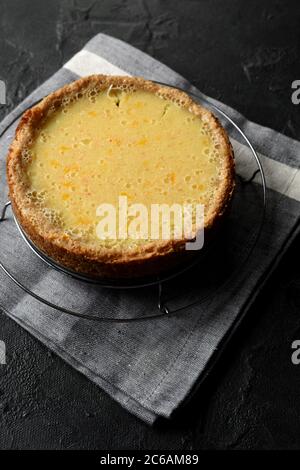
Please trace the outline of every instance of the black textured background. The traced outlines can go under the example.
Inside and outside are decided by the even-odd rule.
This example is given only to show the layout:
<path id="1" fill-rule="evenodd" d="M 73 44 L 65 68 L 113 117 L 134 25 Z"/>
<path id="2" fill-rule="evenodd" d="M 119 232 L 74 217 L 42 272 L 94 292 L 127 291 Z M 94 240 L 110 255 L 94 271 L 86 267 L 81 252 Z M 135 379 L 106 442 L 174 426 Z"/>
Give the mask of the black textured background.
<path id="1" fill-rule="evenodd" d="M 6 367 L 0 366 L 0 448 L 128 449 L 221 449 L 300 448 L 300 367 L 291 363 L 291 342 L 300 338 L 299 316 L 300 312 L 299 238 L 294 244 L 258 299 L 212 375 L 188 406 L 169 422 L 161 421 L 154 428 L 150 428 L 122 409 L 104 393 L 52 354 L 42 345 L 5 316 L 0 313 L 0 339 L 6 342 L 8 355 Z M 293 138 L 300 139 L 300 107 L 291 103 L 291 82 L 300 78 L 300 1 L 278 0 L 252 0 L 248 2 L 235 0 L 143 0 L 64 1 L 52 0 L 0 0 L 0 78 L 8 84 L 8 106 L 0 106 L 0 118 L 6 114 L 31 91 L 53 73 L 97 32 L 105 32 L 129 42 L 161 60 L 196 84 L 202 91 L 236 108 L 252 120 L 280 131 Z"/>

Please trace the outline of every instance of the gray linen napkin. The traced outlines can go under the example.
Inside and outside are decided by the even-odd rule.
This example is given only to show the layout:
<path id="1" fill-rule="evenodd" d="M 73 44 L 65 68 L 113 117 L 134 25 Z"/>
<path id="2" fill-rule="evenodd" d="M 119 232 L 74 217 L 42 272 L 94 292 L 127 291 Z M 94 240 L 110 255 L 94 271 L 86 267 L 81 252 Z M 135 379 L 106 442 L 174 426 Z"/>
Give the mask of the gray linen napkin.
<path id="1" fill-rule="evenodd" d="M 259 241 L 249 262 L 239 269 L 238 274 L 216 290 L 214 295 L 174 316 L 134 323 L 98 323 L 71 317 L 40 304 L 15 286 L 1 271 L 0 276 L 0 305 L 7 314 L 69 363 L 101 387 L 124 407 L 148 423 L 153 423 L 158 416 L 168 417 L 188 396 L 194 385 L 202 380 L 226 340 L 246 312 L 265 281 L 299 230 L 300 173 L 299 168 L 300 143 L 248 121 L 238 113 L 223 104 L 210 100 L 230 115 L 246 133 L 259 153 L 266 173 L 268 190 L 266 221 Z M 1 224 L 1 259 L 26 285 L 37 293 L 59 304 L 82 312 L 109 317 L 133 317 L 156 313 L 157 288 L 122 291 L 88 286 L 50 269 L 31 252 L 20 237 L 9 212 L 9 218 Z M 96 73 L 127 74 L 138 75 L 175 85 L 190 91 L 195 91 L 186 80 L 156 60 L 123 42 L 100 33 L 95 37 L 61 69 L 36 90 L 1 123 L 0 132 L 24 109 L 55 89 L 81 76 Z M 198 298 L 199 292 L 211 292 L 215 282 L 226 276 L 246 252 L 251 241 L 248 236 L 256 225 L 261 213 L 261 187 L 258 180 L 244 188 L 239 186 L 239 195 L 235 200 L 230 220 L 228 237 L 230 241 L 226 257 L 221 259 L 223 251 L 216 248 L 210 264 L 212 268 L 209 274 L 194 270 L 166 286 L 165 293 L 169 308 L 179 308 Z M 239 136 L 233 133 L 238 173 L 244 176 L 251 175 L 249 151 Z M 15 128 L 15 123 L 0 140 L 1 174 L 0 208 L 6 202 L 5 159 L 7 149 Z"/>

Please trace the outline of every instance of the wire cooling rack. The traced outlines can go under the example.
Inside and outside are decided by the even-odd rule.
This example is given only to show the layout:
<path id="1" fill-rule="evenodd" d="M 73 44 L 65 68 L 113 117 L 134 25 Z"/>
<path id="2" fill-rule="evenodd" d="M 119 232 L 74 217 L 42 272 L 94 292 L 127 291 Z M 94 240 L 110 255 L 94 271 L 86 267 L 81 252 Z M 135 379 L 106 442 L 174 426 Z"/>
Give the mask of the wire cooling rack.
<path id="1" fill-rule="evenodd" d="M 250 176 L 246 178 L 238 177 L 238 190 L 235 192 L 232 211 L 235 210 L 235 201 L 238 205 L 246 197 L 245 192 L 254 185 L 250 185 L 254 179 L 260 179 L 259 184 L 255 185 L 259 193 L 256 197 L 257 215 L 255 224 L 245 238 L 243 245 L 243 252 L 238 257 L 239 261 L 236 265 L 229 268 L 221 278 L 214 279 L 208 288 L 203 289 L 202 281 L 199 275 L 199 266 L 211 265 L 211 260 L 218 249 L 218 242 L 220 235 L 196 255 L 193 260 L 177 269 L 159 276 L 143 279 L 119 280 L 93 279 L 69 270 L 57 263 L 39 250 L 26 235 L 12 212 L 12 217 L 8 218 L 8 211 L 11 206 L 9 200 L 3 207 L 0 216 L 1 226 L 6 221 L 10 220 L 14 222 L 24 242 L 33 253 L 44 262 L 48 269 L 56 270 L 63 276 L 68 276 L 74 279 L 79 283 L 94 284 L 100 289 L 136 289 L 157 286 L 156 301 L 157 308 L 155 313 L 145 314 L 135 317 L 107 317 L 97 313 L 93 315 L 84 313 L 58 304 L 49 299 L 43 297 L 26 285 L 0 260 L 0 267 L 7 277 L 11 279 L 18 288 L 44 305 L 62 313 L 80 318 L 101 322 L 128 322 L 152 320 L 188 311 L 189 307 L 202 303 L 212 297 L 221 289 L 225 288 L 250 260 L 261 235 L 265 219 L 266 205 L 266 186 L 264 173 L 260 159 L 249 140 L 236 123 L 222 110 L 199 95 L 189 92 L 192 98 L 207 108 L 211 109 L 226 129 L 230 137 L 234 135 L 248 150 L 247 155 L 252 168 Z M 20 118 L 21 114 L 0 133 L 1 139 L 12 125 Z M 177 288 L 183 278 L 185 291 L 183 295 Z M 239 224 L 233 216 L 235 226 L 230 229 L 239 230 Z M 164 290 L 171 291 L 171 295 L 164 295 Z M 184 298 L 184 302 L 180 302 L 180 297 Z M 230 245 L 230 237 L 227 241 Z M 224 245 L 220 249 L 224 251 Z M 163 85 L 169 85 L 158 82 Z"/>

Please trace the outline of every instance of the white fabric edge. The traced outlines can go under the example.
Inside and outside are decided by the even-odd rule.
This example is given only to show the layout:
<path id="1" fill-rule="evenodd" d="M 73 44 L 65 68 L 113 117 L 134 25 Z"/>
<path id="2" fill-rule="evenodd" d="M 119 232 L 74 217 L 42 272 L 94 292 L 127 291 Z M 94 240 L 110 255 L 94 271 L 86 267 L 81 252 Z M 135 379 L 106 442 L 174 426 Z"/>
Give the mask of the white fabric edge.
<path id="1" fill-rule="evenodd" d="M 112 64 L 105 59 L 101 57 L 96 54 L 83 49 L 73 56 L 63 67 L 80 76 L 86 76 L 94 74 L 106 74 L 127 76 L 130 75 L 123 70 Z"/>

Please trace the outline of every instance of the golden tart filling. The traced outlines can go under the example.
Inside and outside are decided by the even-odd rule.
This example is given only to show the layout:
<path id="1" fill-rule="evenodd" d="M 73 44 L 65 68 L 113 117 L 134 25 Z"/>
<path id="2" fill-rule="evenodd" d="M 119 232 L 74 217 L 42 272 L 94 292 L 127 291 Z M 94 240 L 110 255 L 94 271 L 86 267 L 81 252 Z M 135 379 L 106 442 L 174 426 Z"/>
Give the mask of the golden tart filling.
<path id="1" fill-rule="evenodd" d="M 13 206 L 17 217 L 31 238 L 46 251 L 50 251 L 46 246 L 53 245 L 52 256 L 56 248 L 64 251 L 63 264 L 68 264 L 67 251 L 82 252 L 100 265 L 106 262 L 118 264 L 121 260 L 137 259 L 149 258 L 149 253 L 157 253 L 158 240 L 154 246 L 150 236 L 139 240 L 130 238 L 111 240 L 100 239 L 97 233 L 98 216 L 97 209 L 101 204 L 110 204 L 117 208 L 120 196 L 126 196 L 128 204 L 142 204 L 151 212 L 151 204 L 204 204 L 205 226 L 212 226 L 215 219 L 222 215 L 229 201 L 233 188 L 233 159 L 231 147 L 225 132 L 211 113 L 192 101 L 185 93 L 135 78 L 121 77 L 91 76 L 73 83 L 50 96 L 26 113 L 17 130 L 16 138 L 11 147 L 8 163 L 8 179 Z M 170 244 L 166 252 L 170 254 Z"/>

